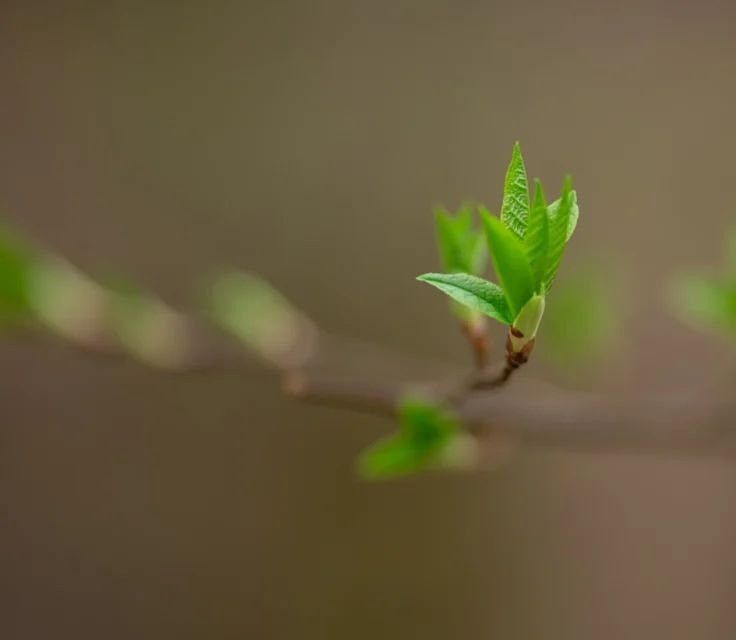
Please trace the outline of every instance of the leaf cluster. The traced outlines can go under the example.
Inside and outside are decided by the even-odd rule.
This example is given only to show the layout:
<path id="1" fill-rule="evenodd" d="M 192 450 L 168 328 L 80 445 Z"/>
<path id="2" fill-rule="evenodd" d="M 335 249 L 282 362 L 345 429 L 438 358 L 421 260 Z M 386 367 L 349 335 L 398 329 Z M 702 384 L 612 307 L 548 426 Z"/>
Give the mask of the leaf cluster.
<path id="1" fill-rule="evenodd" d="M 476 207 L 482 222 L 482 233 L 474 228 L 472 223 L 473 213 L 466 204 L 453 218 L 445 210 L 437 214 L 438 242 L 446 273 L 427 273 L 417 278 L 437 288 L 458 303 L 507 325 L 512 325 L 527 303 L 535 296 L 544 297 L 552 286 L 567 244 L 576 227 L 579 215 L 577 197 L 569 177 L 565 179 L 560 197 L 548 204 L 540 181 L 536 179 L 533 199 L 531 198 L 526 168 L 518 142 L 514 147 L 504 183 L 504 192 L 499 218 L 482 205 Z M 484 279 L 479 247 L 484 234 L 498 283 Z"/>

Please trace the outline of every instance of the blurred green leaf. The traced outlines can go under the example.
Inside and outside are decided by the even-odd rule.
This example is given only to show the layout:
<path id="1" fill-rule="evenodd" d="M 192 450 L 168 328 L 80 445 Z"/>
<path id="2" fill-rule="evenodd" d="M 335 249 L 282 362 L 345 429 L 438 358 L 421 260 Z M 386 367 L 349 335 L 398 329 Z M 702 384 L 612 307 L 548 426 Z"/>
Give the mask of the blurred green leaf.
<path id="1" fill-rule="evenodd" d="M 532 274 L 527 257 L 525 245 L 514 233 L 507 228 L 501 220 L 492 215 L 486 210 L 482 210 L 482 215 L 494 267 L 509 304 L 512 317 L 516 316 L 533 294 L 535 289 Z"/>
<path id="2" fill-rule="evenodd" d="M 513 318 L 503 291 L 498 285 L 481 278 L 466 274 L 449 274 L 427 273 L 416 278 L 435 287 L 449 296 L 455 301 L 505 324 L 510 324 Z"/>
<path id="3" fill-rule="evenodd" d="M 549 222 L 545 198 L 541 182 L 537 180 L 534 199 L 529 218 L 529 224 L 525 238 L 526 251 L 536 291 L 542 293 L 545 280 L 549 239 Z"/>
<path id="4" fill-rule="evenodd" d="M 217 324 L 240 340 L 264 359 L 280 366 L 297 366 L 312 353 L 314 335 L 307 335 L 308 321 L 279 291 L 257 275 L 243 272 L 231 272 L 216 279 L 210 291 L 208 303 L 211 316 Z"/>
<path id="5" fill-rule="evenodd" d="M 548 207 L 549 225 L 549 245 L 547 257 L 545 281 L 545 290 L 549 291 L 557 273 L 566 246 L 574 202 L 572 192 L 571 180 L 569 176 L 564 181 L 562 194 L 557 207 Z"/>
<path id="6" fill-rule="evenodd" d="M 437 407 L 417 399 L 408 399 L 403 401 L 399 410 L 400 430 L 398 434 L 382 439 L 364 451 L 358 459 L 357 468 L 361 476 L 367 479 L 376 479 L 403 476 L 433 468 L 447 468 L 467 466 L 475 461 L 476 453 L 475 447 L 470 437 L 462 433 L 459 423 L 450 415 Z"/>
<path id="7" fill-rule="evenodd" d="M 526 230 L 530 204 L 528 183 L 526 170 L 519 143 L 517 141 L 513 146 L 512 157 L 505 178 L 503 200 L 500 215 L 501 221 L 520 239 L 524 238 Z"/>
<path id="8" fill-rule="evenodd" d="M 588 266 L 581 275 L 573 275 L 557 286 L 554 296 L 551 296 L 545 314 L 545 319 L 541 342 L 544 353 L 566 370 L 572 366 L 588 366 L 601 358 L 613 339 L 619 320 L 620 304 L 614 296 L 614 287 L 607 275 L 594 266 Z"/>
<path id="9" fill-rule="evenodd" d="M 363 452 L 359 458 L 357 466 L 359 474 L 366 479 L 372 479 L 394 477 L 411 474 L 421 470 L 427 463 L 426 457 L 415 445 L 412 441 L 403 434 L 389 436 L 377 442 Z"/>
<path id="10" fill-rule="evenodd" d="M 475 229 L 473 222 L 473 209 L 471 205 L 465 203 L 454 216 L 447 211 L 440 208 L 435 211 L 436 228 L 438 245 L 442 259 L 444 269 L 449 272 L 460 272 L 478 275 L 484 270 L 487 257 L 482 231 Z"/>
<path id="11" fill-rule="evenodd" d="M 12 323 L 28 319 L 32 313 L 31 296 L 32 279 L 37 257 L 32 250 L 7 228 L 0 226 L 0 323 L 8 322 Z"/>
<path id="12" fill-rule="evenodd" d="M 153 295 L 141 289 L 132 283 L 119 279 L 105 290 L 108 297 L 105 319 L 109 330 L 120 345 L 132 357 L 148 365 L 163 369 L 176 370 L 185 366 L 192 359 L 191 325 L 184 316 Z"/>
<path id="13" fill-rule="evenodd" d="M 46 329 L 66 339 L 85 344 L 96 343 L 106 331 L 105 321 L 109 300 L 109 293 L 93 279 L 62 258 L 47 254 L 34 266 L 29 293 L 34 317 Z"/>
<path id="14" fill-rule="evenodd" d="M 723 331 L 736 338 L 736 281 L 725 281 L 709 276 L 692 273 L 683 275 L 674 281 L 670 289 L 670 300 L 675 310 L 682 319 L 692 325 L 698 327 L 702 326 Z"/>
<path id="15" fill-rule="evenodd" d="M 720 331 L 736 339 L 736 229 L 732 229 L 726 236 L 725 266 L 720 273 L 710 273 L 694 271 L 684 273 L 672 281 L 668 289 L 668 300 L 673 311 L 685 322 L 697 328 L 705 328 Z"/>

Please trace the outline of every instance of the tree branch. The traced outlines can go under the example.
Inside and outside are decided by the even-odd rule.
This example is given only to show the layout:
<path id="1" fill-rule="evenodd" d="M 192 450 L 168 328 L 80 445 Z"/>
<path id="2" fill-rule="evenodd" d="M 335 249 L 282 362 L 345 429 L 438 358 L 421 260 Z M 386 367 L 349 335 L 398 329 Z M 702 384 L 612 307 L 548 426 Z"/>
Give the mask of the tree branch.
<path id="1" fill-rule="evenodd" d="M 64 261 L 53 260 L 46 267 L 47 280 L 35 304 L 36 318 L 31 327 L 40 335 L 54 335 L 86 351 L 118 357 L 126 356 L 165 372 L 178 372 L 252 369 L 255 361 L 283 375 L 283 388 L 288 395 L 311 403 L 346 408 L 384 416 L 393 416 L 401 399 L 409 392 L 419 393 L 453 410 L 468 428 L 481 439 L 507 434 L 527 444 L 569 447 L 634 447 L 640 449 L 715 449 L 733 440 L 736 417 L 736 398 L 691 392 L 629 398 L 618 398 L 537 386 L 529 381 L 521 381 L 508 392 L 500 393 L 515 370 L 526 362 L 535 342 L 512 332 L 508 339 L 503 369 L 490 375 L 482 368 L 457 381 L 411 384 L 386 382 L 384 374 L 360 380 L 351 373 L 340 375 L 347 362 L 366 372 L 377 348 L 327 334 L 262 280 L 250 275 L 233 277 L 217 290 L 220 334 L 211 324 L 171 308 L 157 297 L 112 294 Z M 477 364 L 486 364 L 488 346 L 485 330 L 469 335 L 476 351 Z M 381 352 L 383 372 L 390 364 L 405 378 L 410 367 L 398 355 Z"/>
<path id="2" fill-rule="evenodd" d="M 568 391 L 528 382 L 508 392 L 490 391 L 470 393 L 456 401 L 455 409 L 460 419 L 480 437 L 501 433 L 515 437 L 523 444 L 572 448 L 598 449 L 609 448 L 676 451 L 687 449 L 709 451 L 733 442 L 736 435 L 736 400 L 697 393 L 674 393 L 643 397 L 607 397 L 597 394 Z M 304 402 L 387 416 L 394 415 L 398 399 L 408 391 L 434 393 L 431 385 L 413 385 L 402 389 L 392 385 L 370 381 L 297 374 L 286 378 L 284 390 L 290 395 Z"/>

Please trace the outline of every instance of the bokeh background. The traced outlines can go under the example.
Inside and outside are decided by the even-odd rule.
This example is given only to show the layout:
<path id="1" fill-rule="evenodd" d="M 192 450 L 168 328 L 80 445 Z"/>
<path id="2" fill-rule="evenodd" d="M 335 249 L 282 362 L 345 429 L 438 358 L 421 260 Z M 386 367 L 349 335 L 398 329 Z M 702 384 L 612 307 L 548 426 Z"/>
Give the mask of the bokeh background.
<path id="1" fill-rule="evenodd" d="M 13 225 L 91 272 L 125 273 L 178 306 L 194 306 L 199 279 L 221 265 L 249 268 L 264 274 L 328 329 L 458 366 L 468 355 L 442 299 L 412 278 L 436 266 L 431 206 L 475 197 L 497 208 L 512 142 L 521 139 L 530 171 L 552 188 L 573 171 L 583 214 L 560 279 L 595 265 L 616 279 L 622 313 L 618 343 L 598 370 L 580 375 L 537 357 L 528 372 L 571 386 L 645 392 L 719 382 L 729 369 L 729 346 L 670 319 L 661 292 L 671 274 L 688 265 L 716 263 L 735 202 L 736 9 L 729 2 L 486 2 L 421 0 L 233 2 L 3 2 L 0 14 L 0 198 Z M 501 469 L 476 474 L 422 476 L 394 483 L 365 484 L 356 479 L 351 465 L 359 449 L 393 428 L 389 421 L 288 403 L 270 379 L 235 373 L 181 376 L 152 372 L 131 362 L 94 359 L 62 347 L 6 339 L 0 346 L 0 636 L 9 640 L 56 638 L 607 638 L 728 639 L 736 634 L 735 462 L 725 457 L 524 449 Z"/>

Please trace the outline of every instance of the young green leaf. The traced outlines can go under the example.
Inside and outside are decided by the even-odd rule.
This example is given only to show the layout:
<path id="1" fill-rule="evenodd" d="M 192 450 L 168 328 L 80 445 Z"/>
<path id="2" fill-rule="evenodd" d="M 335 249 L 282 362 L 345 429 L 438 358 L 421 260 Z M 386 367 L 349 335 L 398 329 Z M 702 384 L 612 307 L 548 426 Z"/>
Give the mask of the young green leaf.
<path id="1" fill-rule="evenodd" d="M 309 328 L 312 324 L 275 288 L 256 274 L 241 272 L 230 272 L 222 275 L 215 280 L 208 294 L 208 309 L 215 323 L 241 341 L 268 362 L 290 367 L 300 364 L 309 357 L 314 338 Z"/>
<path id="2" fill-rule="evenodd" d="M 449 272 L 461 272 L 475 274 L 481 273 L 485 267 L 486 251 L 481 232 L 474 228 L 472 207 L 466 204 L 462 206 L 454 216 L 443 209 L 437 209 L 435 213 L 437 240 L 444 268 Z"/>
<path id="3" fill-rule="evenodd" d="M 454 219 L 449 212 L 443 209 L 439 209 L 435 211 L 435 220 L 437 241 L 440 254 L 444 268 L 448 271 L 463 271 L 464 263 L 459 235 L 460 235 L 458 227 L 463 225 L 460 216 Z"/>
<path id="4" fill-rule="evenodd" d="M 569 241 L 576 228 L 579 216 L 579 206 L 577 200 L 577 194 L 575 190 L 571 190 L 571 205 L 565 241 Z M 550 216 L 554 217 L 556 214 L 561 202 L 561 198 L 559 198 L 548 205 L 548 211 Z"/>
<path id="5" fill-rule="evenodd" d="M 523 239 L 527 228 L 527 221 L 530 205 L 528 184 L 526 170 L 519 143 L 517 141 L 513 148 L 511 161 L 508 167 L 504 185 L 504 193 L 500 217 L 504 224 L 515 233 L 518 238 Z"/>
<path id="6" fill-rule="evenodd" d="M 459 429 L 459 425 L 455 418 L 438 407 L 420 398 L 410 397 L 404 400 L 399 409 L 399 416 L 403 431 L 419 448 L 426 449 L 434 447 L 448 436 Z"/>
<path id="7" fill-rule="evenodd" d="M 505 324 L 510 324 L 513 317 L 503 290 L 497 285 L 479 277 L 461 273 L 449 274 L 429 273 L 417 277 L 418 280 L 428 283 L 446 294 L 459 303 L 484 314 Z"/>
<path id="8" fill-rule="evenodd" d="M 557 284 L 549 306 L 545 313 L 543 336 L 543 354 L 555 362 L 565 374 L 585 371 L 602 359 L 615 340 L 624 301 L 620 291 L 610 273 L 602 270 L 597 264 L 587 264 L 585 269 Z"/>
<path id="9" fill-rule="evenodd" d="M 362 452 L 357 461 L 357 471 L 364 479 L 375 479 L 404 476 L 420 471 L 427 464 L 426 455 L 417 449 L 410 439 L 401 433 L 381 439 Z"/>
<path id="10" fill-rule="evenodd" d="M 403 476 L 430 468 L 466 466 L 474 461 L 473 443 L 460 431 L 460 426 L 454 418 L 437 407 L 416 399 L 406 399 L 399 408 L 401 429 L 400 433 L 381 440 L 363 452 L 358 461 L 358 471 L 364 478 L 373 479 Z"/>
<path id="11" fill-rule="evenodd" d="M 556 275 L 566 246 L 574 201 L 572 193 L 571 180 L 569 176 L 564 180 L 563 191 L 558 204 L 556 208 L 548 207 L 549 227 L 549 240 L 545 279 L 545 290 L 549 291 Z"/>
<path id="12" fill-rule="evenodd" d="M 529 216 L 529 223 L 524 241 L 536 291 L 541 293 L 545 281 L 549 236 L 549 228 L 546 202 L 541 182 L 537 180 L 534 199 Z"/>
<path id="13" fill-rule="evenodd" d="M 509 304 L 512 316 L 516 316 L 524 305 L 534 293 L 535 288 L 532 272 L 530 268 L 524 243 L 497 218 L 491 215 L 487 210 L 482 210 L 482 215 L 494 267 Z"/>
<path id="14" fill-rule="evenodd" d="M 20 240 L 11 232 L 0 225 L 0 323 L 4 321 L 14 322 L 26 318 L 31 312 L 31 286 L 32 274 L 38 257 Z"/>
<path id="15" fill-rule="evenodd" d="M 679 277 L 673 284 L 670 290 L 670 301 L 683 320 L 695 325 L 700 325 L 724 331 L 736 338 L 736 283 L 717 279 L 696 273 L 690 273 Z"/>

